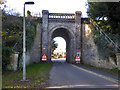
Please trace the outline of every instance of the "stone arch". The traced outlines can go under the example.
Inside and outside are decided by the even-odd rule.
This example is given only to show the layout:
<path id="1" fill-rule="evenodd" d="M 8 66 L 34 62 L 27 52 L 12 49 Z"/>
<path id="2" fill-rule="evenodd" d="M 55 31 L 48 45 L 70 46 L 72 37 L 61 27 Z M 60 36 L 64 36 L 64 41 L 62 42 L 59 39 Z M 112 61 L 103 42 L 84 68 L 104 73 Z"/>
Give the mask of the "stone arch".
<path id="1" fill-rule="evenodd" d="M 63 37 L 65 39 L 66 43 L 66 50 L 67 54 L 66 57 L 66 61 L 71 63 L 75 61 L 73 60 L 75 55 L 76 49 L 76 41 L 74 32 L 69 26 L 61 25 L 57 25 L 53 27 L 49 30 L 48 34 L 49 36 L 48 42 L 49 44 L 48 50 L 49 56 L 49 60 L 51 60 L 51 45 L 52 47 L 51 43 L 53 39 L 54 38 L 58 36 Z"/>
<path id="2" fill-rule="evenodd" d="M 66 25 L 57 25 L 51 28 L 50 29 L 48 33 L 50 36 L 56 29 L 60 28 L 64 28 L 70 32 L 73 37 L 74 38 L 75 38 L 74 31 L 75 30 L 70 29 L 72 28 Z"/>

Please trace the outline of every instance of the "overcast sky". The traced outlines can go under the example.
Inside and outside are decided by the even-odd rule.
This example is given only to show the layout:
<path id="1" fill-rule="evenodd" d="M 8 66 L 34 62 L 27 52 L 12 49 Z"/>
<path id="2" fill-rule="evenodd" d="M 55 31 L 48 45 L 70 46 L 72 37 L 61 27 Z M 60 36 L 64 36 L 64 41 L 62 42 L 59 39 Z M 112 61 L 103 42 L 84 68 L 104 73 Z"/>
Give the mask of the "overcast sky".
<path id="1" fill-rule="evenodd" d="M 44 10 L 49 10 L 50 13 L 75 13 L 75 11 L 82 11 L 83 17 L 85 17 L 88 15 L 86 14 L 87 8 L 86 10 L 87 6 L 85 6 L 87 1 L 88 0 L 7 0 L 7 3 L 6 4 L 8 9 L 13 9 L 17 12 L 19 12 L 22 16 L 23 14 L 23 10 L 24 2 L 29 1 L 34 1 L 35 4 L 33 5 L 26 5 L 26 10 L 29 10 L 34 13 L 41 13 L 43 9 Z"/>

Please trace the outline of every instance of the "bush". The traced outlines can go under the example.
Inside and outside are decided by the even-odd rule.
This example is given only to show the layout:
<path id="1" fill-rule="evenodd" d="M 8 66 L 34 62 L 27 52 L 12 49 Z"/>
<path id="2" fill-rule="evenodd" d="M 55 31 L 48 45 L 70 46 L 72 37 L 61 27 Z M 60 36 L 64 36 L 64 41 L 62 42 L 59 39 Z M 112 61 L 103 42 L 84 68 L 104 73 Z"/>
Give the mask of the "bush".
<path id="1" fill-rule="evenodd" d="M 117 68 L 112 68 L 111 71 L 116 73 L 120 74 L 120 70 Z"/>
<path id="2" fill-rule="evenodd" d="M 7 47 L 3 45 L 2 48 L 2 69 L 3 73 L 5 71 L 7 71 L 7 65 L 10 64 L 10 58 L 11 48 Z"/>

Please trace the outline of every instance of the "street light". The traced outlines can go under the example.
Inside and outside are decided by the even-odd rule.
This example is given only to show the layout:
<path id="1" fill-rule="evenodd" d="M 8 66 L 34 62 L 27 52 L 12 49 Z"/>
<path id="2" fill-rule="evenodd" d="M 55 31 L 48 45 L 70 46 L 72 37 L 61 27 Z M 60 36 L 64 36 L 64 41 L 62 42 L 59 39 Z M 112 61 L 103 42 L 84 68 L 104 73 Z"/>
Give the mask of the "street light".
<path id="1" fill-rule="evenodd" d="M 34 2 L 26 2 L 25 1 L 24 6 L 23 15 L 24 13 L 23 20 L 23 79 L 25 82 L 26 78 L 26 62 L 25 64 L 26 58 L 26 51 L 25 44 L 26 46 L 25 41 L 26 41 L 25 36 L 25 5 L 28 4 L 34 4 Z"/>

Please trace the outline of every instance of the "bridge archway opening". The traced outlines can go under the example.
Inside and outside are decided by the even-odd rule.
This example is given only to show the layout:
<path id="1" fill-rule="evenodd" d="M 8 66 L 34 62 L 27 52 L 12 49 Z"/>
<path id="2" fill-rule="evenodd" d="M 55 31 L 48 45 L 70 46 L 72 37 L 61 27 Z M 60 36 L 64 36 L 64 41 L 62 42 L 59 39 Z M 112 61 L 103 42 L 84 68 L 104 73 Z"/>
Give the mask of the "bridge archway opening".
<path id="1" fill-rule="evenodd" d="M 58 28 L 54 30 L 52 34 L 52 37 L 51 42 L 54 38 L 58 37 L 62 37 L 66 42 L 66 62 L 70 62 L 71 54 L 71 40 L 72 36 L 70 32 L 70 31 L 65 28 Z M 61 43 L 62 43 L 62 42 L 61 41 Z M 52 46 L 52 45 L 51 44 L 51 46 Z"/>
<path id="2" fill-rule="evenodd" d="M 57 44 L 57 48 L 53 51 L 54 47 L 53 49 L 53 46 L 52 47 L 51 54 L 51 61 L 54 62 L 66 62 L 66 42 L 64 38 L 60 37 L 55 37 L 52 42 L 52 46 L 53 44 L 54 45 L 56 46 Z M 54 41 L 56 43 L 54 44 L 53 43 Z"/>

